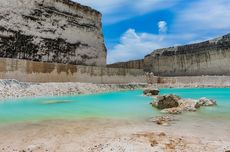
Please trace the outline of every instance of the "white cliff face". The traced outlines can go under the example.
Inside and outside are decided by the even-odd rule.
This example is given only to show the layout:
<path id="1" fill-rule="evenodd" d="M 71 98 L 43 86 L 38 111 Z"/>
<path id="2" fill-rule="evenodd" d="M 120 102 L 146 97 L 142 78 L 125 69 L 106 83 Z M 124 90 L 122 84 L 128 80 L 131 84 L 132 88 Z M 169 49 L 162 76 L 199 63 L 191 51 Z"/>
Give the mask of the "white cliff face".
<path id="1" fill-rule="evenodd" d="M 101 20 L 101 14 L 98 12 L 88 7 L 66 0 L 0 0 L 0 57 L 24 59 L 39 61 L 63 63 L 101 66 L 105 66 L 106 62 L 106 50 L 102 33 Z"/>
<path id="2" fill-rule="evenodd" d="M 164 76 L 198 76 L 207 75 L 216 76 L 216 75 L 220 76 L 224 75 L 229 76 L 230 74 L 230 33 L 221 37 L 212 40 L 199 43 L 167 48 L 160 49 L 156 50 L 152 53 L 146 56 L 144 60 L 144 70 L 147 72 L 151 72 L 155 75 Z"/>

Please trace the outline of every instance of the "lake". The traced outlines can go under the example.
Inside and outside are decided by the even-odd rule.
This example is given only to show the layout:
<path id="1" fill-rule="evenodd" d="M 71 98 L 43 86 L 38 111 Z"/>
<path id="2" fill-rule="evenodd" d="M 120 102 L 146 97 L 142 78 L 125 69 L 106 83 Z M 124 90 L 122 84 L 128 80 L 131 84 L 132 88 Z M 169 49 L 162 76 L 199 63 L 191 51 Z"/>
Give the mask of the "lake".
<path id="1" fill-rule="evenodd" d="M 96 94 L 90 95 L 68 96 L 58 97 L 43 97 L 35 98 L 37 97 L 14 99 L 8 99 L 0 103 L 0 124 L 23 122 L 34 122 L 46 120 L 70 119 L 68 120 L 76 119 L 99 118 L 118 119 L 122 119 L 147 120 L 153 117 L 161 114 L 158 110 L 154 108 L 149 104 L 153 99 L 150 97 L 146 97 L 142 95 L 143 90 L 136 90 L 132 91 L 123 91 L 107 93 Z M 205 97 L 213 99 L 217 101 L 218 106 L 212 107 L 204 107 L 200 109 L 194 113 L 188 113 L 184 115 L 195 117 L 203 117 L 206 119 L 226 119 L 230 120 L 230 88 L 184 88 L 182 89 L 160 89 L 161 94 L 175 94 L 180 96 L 184 98 L 191 98 L 198 99 L 202 97 Z"/>

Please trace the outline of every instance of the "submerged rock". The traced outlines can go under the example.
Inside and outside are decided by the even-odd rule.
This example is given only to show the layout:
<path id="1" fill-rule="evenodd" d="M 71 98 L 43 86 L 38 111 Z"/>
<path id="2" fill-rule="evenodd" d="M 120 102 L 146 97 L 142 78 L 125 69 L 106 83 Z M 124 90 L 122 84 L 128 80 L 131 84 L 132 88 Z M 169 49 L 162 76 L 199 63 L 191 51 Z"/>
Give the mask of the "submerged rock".
<path id="1" fill-rule="evenodd" d="M 165 126 L 169 126 L 170 125 L 172 121 L 176 121 L 172 116 L 167 115 L 163 116 L 155 117 L 152 121 L 159 125 Z"/>
<path id="2" fill-rule="evenodd" d="M 158 90 L 160 89 L 153 88 L 151 89 L 149 88 L 144 90 L 144 95 L 150 96 L 154 96 L 158 95 L 160 91 Z"/>
<path id="3" fill-rule="evenodd" d="M 72 102 L 71 100 L 48 100 L 50 101 L 45 101 L 41 103 L 46 105 L 47 103 L 47 105 L 50 104 L 60 104 Z"/>
<path id="4" fill-rule="evenodd" d="M 184 111 L 183 110 L 182 108 L 175 107 L 177 108 L 170 108 L 161 110 L 162 113 L 171 114 L 180 114 Z"/>

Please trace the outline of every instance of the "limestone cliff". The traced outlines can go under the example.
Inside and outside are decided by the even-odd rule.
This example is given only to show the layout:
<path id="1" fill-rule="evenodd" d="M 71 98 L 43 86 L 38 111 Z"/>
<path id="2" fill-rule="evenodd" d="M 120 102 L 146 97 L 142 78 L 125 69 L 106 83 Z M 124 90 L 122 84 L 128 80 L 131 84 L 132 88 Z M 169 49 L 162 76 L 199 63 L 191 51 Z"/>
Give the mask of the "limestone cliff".
<path id="1" fill-rule="evenodd" d="M 102 33 L 101 14 L 97 11 L 69 0 L 0 0 L 0 57 L 9 58 L 25 59 L 29 60 L 38 61 L 62 63 L 87 65 L 102 66 L 106 66 L 106 50 Z"/>
<path id="2" fill-rule="evenodd" d="M 230 75 L 230 34 L 228 34 L 219 38 L 199 43 L 193 44 L 162 49 L 156 50 L 151 54 L 146 56 L 144 60 L 144 70 L 148 72 L 152 72 L 156 75 L 165 76 L 184 76 L 207 75 Z"/>

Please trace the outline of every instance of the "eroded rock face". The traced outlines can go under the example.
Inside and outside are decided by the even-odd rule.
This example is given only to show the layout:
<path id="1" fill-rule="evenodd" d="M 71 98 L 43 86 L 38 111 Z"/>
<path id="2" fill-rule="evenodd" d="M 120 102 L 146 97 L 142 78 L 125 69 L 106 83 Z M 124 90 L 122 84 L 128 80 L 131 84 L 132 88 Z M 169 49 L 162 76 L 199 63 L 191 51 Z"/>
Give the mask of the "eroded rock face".
<path id="1" fill-rule="evenodd" d="M 29 60 L 38 61 L 75 64 L 88 65 L 105 66 L 106 62 L 106 50 L 102 33 L 101 20 L 101 14 L 95 10 L 68 0 L 4 0 L 0 0 L 0 57 L 9 58 L 25 59 Z"/>
<path id="2" fill-rule="evenodd" d="M 230 62 L 229 58 L 230 56 L 230 34 L 212 40 L 199 43 L 181 46 L 166 48 L 156 50 L 152 53 L 146 56 L 144 60 L 144 70 L 147 72 L 152 72 L 156 75 L 161 76 L 190 76 L 213 75 L 230 75 L 230 68 L 229 70 Z"/>

